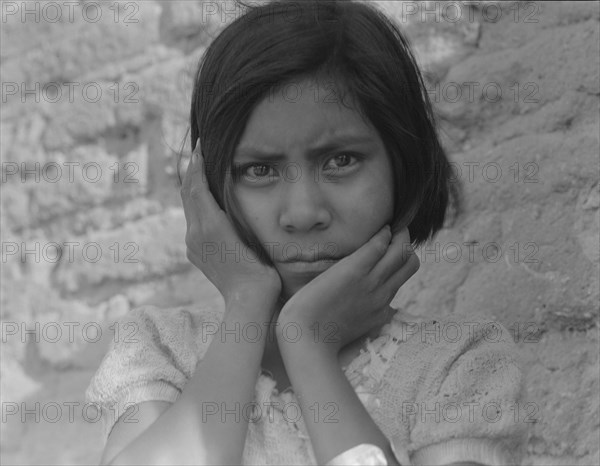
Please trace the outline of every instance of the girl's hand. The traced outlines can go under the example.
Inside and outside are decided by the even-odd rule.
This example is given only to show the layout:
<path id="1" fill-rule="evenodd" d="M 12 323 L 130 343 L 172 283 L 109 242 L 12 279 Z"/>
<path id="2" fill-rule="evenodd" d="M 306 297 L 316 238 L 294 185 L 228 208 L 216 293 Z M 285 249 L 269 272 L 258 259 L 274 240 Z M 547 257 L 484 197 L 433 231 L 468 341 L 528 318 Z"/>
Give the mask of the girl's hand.
<path id="1" fill-rule="evenodd" d="M 282 310 L 278 319 L 281 329 L 287 324 L 293 324 L 299 326 L 305 341 L 322 345 L 328 350 L 336 353 L 347 344 L 387 321 L 389 305 L 400 287 L 418 270 L 420 263 L 411 246 L 409 234 L 406 228 L 393 235 L 386 225 L 366 243 L 352 254 L 344 258 L 314 279 L 291 297 Z M 284 332 L 278 332 L 279 344 L 285 346 Z"/>
<path id="2" fill-rule="evenodd" d="M 188 260 L 203 272 L 208 279 L 218 288 L 227 303 L 230 299 L 253 296 L 264 298 L 272 297 L 274 303 L 281 293 L 281 280 L 277 271 L 272 267 L 262 264 L 255 253 L 246 246 L 238 236 L 226 214 L 218 205 L 209 189 L 199 141 L 192 155 L 182 185 L 181 194 L 187 225 L 186 237 L 187 255 Z M 240 254 L 233 257 L 232 251 L 240 251 Z"/>

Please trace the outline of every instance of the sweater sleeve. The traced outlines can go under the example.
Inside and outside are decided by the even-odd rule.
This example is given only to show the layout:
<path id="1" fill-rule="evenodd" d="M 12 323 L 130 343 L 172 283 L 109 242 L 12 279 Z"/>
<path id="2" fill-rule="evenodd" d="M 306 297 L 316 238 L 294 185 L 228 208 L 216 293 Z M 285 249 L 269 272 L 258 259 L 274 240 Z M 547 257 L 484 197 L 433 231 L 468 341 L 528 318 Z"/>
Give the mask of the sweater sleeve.
<path id="1" fill-rule="evenodd" d="M 105 443 L 114 425 L 130 406 L 147 401 L 160 401 L 175 402 L 188 379 L 192 377 L 197 364 L 202 358 L 219 323 L 218 313 L 210 309 L 187 310 L 182 308 L 162 309 L 151 306 L 144 306 L 130 312 L 118 322 L 113 341 L 86 391 L 86 401 L 94 405 L 100 410 L 103 426 L 103 436 Z"/>
<path id="2" fill-rule="evenodd" d="M 488 465 L 519 464 L 527 439 L 528 427 L 534 420 L 535 404 L 523 402 L 523 380 L 515 344 L 508 330 L 496 322 L 457 320 L 433 321 L 420 325 L 418 330 L 399 348 L 386 375 L 386 381 L 402 389 L 395 394 L 395 414 L 397 423 L 405 425 L 407 435 L 392 442 L 396 450 L 403 450 L 411 459 L 411 464 L 439 465 L 470 461 Z M 413 383 L 403 384 L 397 382 L 412 373 Z"/>

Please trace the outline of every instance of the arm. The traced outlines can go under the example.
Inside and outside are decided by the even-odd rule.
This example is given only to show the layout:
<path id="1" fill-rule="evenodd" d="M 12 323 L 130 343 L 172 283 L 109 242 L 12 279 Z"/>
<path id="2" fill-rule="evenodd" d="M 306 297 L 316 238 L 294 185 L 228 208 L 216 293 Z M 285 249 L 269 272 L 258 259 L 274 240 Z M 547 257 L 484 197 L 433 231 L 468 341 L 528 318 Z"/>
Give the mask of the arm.
<path id="1" fill-rule="evenodd" d="M 242 339 L 236 342 L 234 337 L 223 335 L 220 330 L 215 335 L 203 359 L 197 366 L 194 376 L 189 380 L 179 398 L 153 423 L 115 456 L 108 464 L 240 464 L 247 430 L 247 422 L 242 419 L 238 423 L 232 414 L 221 419 L 221 406 L 231 409 L 251 402 L 264 348 L 265 341 L 247 342 Z M 273 303 L 271 299 L 250 294 L 246 296 L 239 296 L 227 304 L 223 325 L 230 329 L 237 323 L 262 322 L 272 309 Z M 219 405 L 219 412 L 210 416 L 207 403 Z"/>
<path id="2" fill-rule="evenodd" d="M 340 368 L 336 355 L 328 353 L 310 342 L 305 345 L 301 342 L 293 343 L 282 344 L 281 352 L 292 383 L 310 435 L 318 464 L 325 464 L 341 453 L 359 444 L 370 444 L 378 446 L 383 452 L 389 465 L 396 465 L 400 464 L 391 449 L 389 441 L 374 422 Z M 443 461 L 442 457 L 440 462 L 435 464 L 454 466 L 483 466 L 485 464 L 473 461 L 453 462 Z M 413 458 L 415 464 L 422 464 L 418 458 Z"/>
<path id="3" fill-rule="evenodd" d="M 337 357 L 340 349 L 378 324 L 383 324 L 384 307 L 399 288 L 418 268 L 412 256 L 403 256 L 401 233 L 386 247 L 389 241 L 380 233 L 362 247 L 314 279 L 291 298 L 281 311 L 277 322 L 283 325 L 292 321 L 305 330 L 300 334 L 309 335 L 314 325 L 335 324 L 336 336 L 328 341 L 307 341 L 287 342 L 278 336 L 282 357 L 298 398 L 319 464 L 330 461 L 339 454 L 360 444 L 373 444 L 381 448 L 389 464 L 398 464 L 386 437 L 379 430 L 339 368 Z M 508 410 L 519 397 L 519 372 L 502 343 L 487 344 L 482 335 L 477 336 L 478 345 L 465 331 L 461 342 L 456 344 L 431 344 L 424 342 L 415 354 L 422 354 L 422 359 L 436 361 L 435 370 L 444 372 L 435 377 L 427 377 L 421 390 L 428 393 L 427 401 L 437 402 L 442 406 L 450 402 L 502 402 L 502 407 Z M 512 457 L 518 457 L 511 447 L 518 446 L 522 428 L 506 418 L 501 422 L 472 422 L 464 418 L 461 423 L 447 422 L 434 422 L 429 418 L 410 426 L 410 445 L 402 445 L 415 464 L 512 464 Z M 338 407 L 336 424 L 326 424 L 324 418 L 314 415 L 326 408 L 326 402 Z M 402 381 L 403 370 L 398 370 L 395 376 L 394 387 L 409 383 L 412 379 Z M 410 344 L 421 344 L 422 339 L 412 338 Z M 400 357 L 396 362 L 410 362 Z M 397 395 L 402 396 L 403 391 L 398 387 Z M 482 397 L 472 398 L 481 392 Z M 466 351 L 470 355 L 461 358 Z"/>
<path id="4" fill-rule="evenodd" d="M 209 189 L 199 142 L 197 140 L 181 189 L 181 194 L 187 225 L 186 237 L 187 257 L 218 289 L 226 303 L 225 317 L 204 356 L 185 385 L 179 398 L 166 411 L 164 406 L 145 404 L 138 428 L 120 425 L 113 433 L 119 438 L 110 438 L 109 449 L 120 452 L 110 460 L 112 464 L 208 464 L 240 464 L 248 425 L 229 415 L 221 422 L 220 411 L 240 408 L 251 401 L 265 344 L 264 339 L 256 342 L 236 341 L 220 330 L 248 323 L 269 321 L 281 289 L 280 279 L 275 269 L 261 263 L 255 255 L 248 254 L 229 261 L 222 259 L 219 254 L 208 253 L 205 245 L 214 253 L 217 245 L 230 251 L 242 242 L 223 210 L 218 206 Z"/>
<path id="5" fill-rule="evenodd" d="M 313 446 L 318 463 L 325 464 L 339 454 L 359 444 L 366 443 L 375 445 L 382 449 L 390 466 L 399 464 L 392 453 L 389 442 L 377 426 L 361 402 L 339 366 L 337 355 L 323 350 L 310 342 L 305 345 L 300 342 L 282 344 L 281 353 L 300 405 Z"/>
<path id="6" fill-rule="evenodd" d="M 335 329 L 335 335 L 330 335 L 322 341 L 307 341 L 311 338 L 289 343 L 278 334 L 278 341 L 282 357 L 299 402 L 319 464 L 325 464 L 343 452 L 364 443 L 377 445 L 383 451 L 389 464 L 398 464 L 387 439 L 376 425 L 339 367 L 338 356 L 341 349 L 387 321 L 389 304 L 402 284 L 415 273 L 419 265 L 418 259 L 406 245 L 410 244 L 408 230 L 402 229 L 395 233 L 385 226 L 361 247 L 312 280 L 286 303 L 279 315 L 278 322 L 283 325 L 293 322 L 302 329 L 301 335 L 311 335 L 310 329 L 314 326 Z M 319 414 L 332 407 L 337 410 L 331 423 Z"/>

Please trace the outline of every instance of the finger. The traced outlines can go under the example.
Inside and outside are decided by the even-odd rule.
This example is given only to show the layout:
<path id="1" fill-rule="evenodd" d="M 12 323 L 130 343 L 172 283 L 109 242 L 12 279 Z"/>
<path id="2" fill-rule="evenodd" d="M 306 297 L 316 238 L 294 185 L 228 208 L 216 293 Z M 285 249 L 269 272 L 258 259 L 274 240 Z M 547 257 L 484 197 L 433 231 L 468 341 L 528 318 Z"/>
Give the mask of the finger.
<path id="1" fill-rule="evenodd" d="M 376 233 L 363 245 L 353 253 L 339 262 L 346 262 L 349 267 L 353 270 L 356 270 L 366 274 L 371 272 L 373 268 L 386 252 L 392 236 L 391 230 L 388 224 L 386 225 Z"/>
<path id="2" fill-rule="evenodd" d="M 195 213 L 199 221 L 200 212 L 205 219 L 207 215 L 219 213 L 221 210 L 209 189 L 204 160 L 200 149 L 200 145 L 198 142 L 191 157 L 188 169 L 182 188 L 182 199 L 184 203 L 184 209 L 190 213 Z"/>
<path id="3" fill-rule="evenodd" d="M 193 210 L 190 207 L 190 202 L 189 195 L 191 188 L 193 180 L 192 172 L 194 164 L 196 160 L 195 154 L 198 149 L 199 151 L 199 140 L 196 144 L 195 148 L 190 157 L 186 171 L 184 175 L 180 192 L 184 209 L 184 213 L 187 219 Z"/>
<path id="4" fill-rule="evenodd" d="M 199 145 L 198 142 L 197 142 L 194 150 L 190 156 L 186 170 L 184 174 L 184 176 L 182 184 L 182 191 L 187 187 L 189 186 L 191 178 L 190 176 L 191 168 L 194 158 L 194 154 Z"/>
<path id="5" fill-rule="evenodd" d="M 204 169 L 203 158 L 201 152 L 200 140 L 198 140 L 196 144 L 195 148 L 190 157 L 190 158 L 184 179 L 182 184 L 182 188 L 189 190 L 194 183 L 195 179 L 199 179 L 207 184 L 206 174 L 205 176 Z"/>
<path id="6" fill-rule="evenodd" d="M 374 267 L 371 273 L 383 282 L 387 281 L 388 278 L 404 266 L 411 256 L 415 254 L 410 239 L 410 235 L 406 227 L 393 235 L 391 242 L 385 253 Z"/>
<path id="7" fill-rule="evenodd" d="M 383 285 L 390 297 L 393 298 L 401 287 L 417 272 L 420 266 L 420 262 L 416 254 L 413 252 L 409 256 L 404 264 L 396 272 L 392 274 L 384 285 Z"/>
<path id="8" fill-rule="evenodd" d="M 396 314 L 397 310 L 393 308 L 387 303 L 381 308 L 376 311 L 375 317 L 379 325 L 383 325 L 389 322 L 392 317 Z"/>
<path id="9" fill-rule="evenodd" d="M 203 156 L 201 148 L 200 141 L 198 140 L 195 148 L 192 155 L 192 182 L 197 181 L 208 187 L 208 181 L 206 173 L 206 163 Z"/>

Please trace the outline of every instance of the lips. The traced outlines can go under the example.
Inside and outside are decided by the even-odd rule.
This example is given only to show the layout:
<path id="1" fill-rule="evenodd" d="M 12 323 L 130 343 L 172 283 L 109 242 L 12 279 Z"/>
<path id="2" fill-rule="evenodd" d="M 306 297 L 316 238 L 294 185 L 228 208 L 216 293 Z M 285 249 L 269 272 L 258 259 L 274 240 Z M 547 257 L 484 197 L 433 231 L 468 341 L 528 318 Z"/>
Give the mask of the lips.
<path id="1" fill-rule="evenodd" d="M 287 263 L 302 262 L 313 263 L 311 262 L 330 261 L 337 261 L 342 257 L 323 254 L 319 254 L 317 255 L 311 255 L 299 256 L 287 259 L 281 262 Z"/>
<path id="2" fill-rule="evenodd" d="M 295 273 L 319 273 L 325 271 L 340 260 L 331 258 L 330 259 L 316 260 L 302 261 L 304 260 L 296 260 L 284 262 L 279 263 L 282 268 L 288 271 Z"/>
<path id="3" fill-rule="evenodd" d="M 297 248 L 290 248 L 283 251 L 283 257 L 278 262 L 284 263 L 305 262 L 309 263 L 321 261 L 337 261 L 343 258 L 345 256 L 337 251 L 337 248 L 327 247 L 317 249 L 314 247 L 304 249 L 303 253 L 299 247 Z"/>

